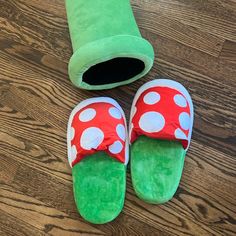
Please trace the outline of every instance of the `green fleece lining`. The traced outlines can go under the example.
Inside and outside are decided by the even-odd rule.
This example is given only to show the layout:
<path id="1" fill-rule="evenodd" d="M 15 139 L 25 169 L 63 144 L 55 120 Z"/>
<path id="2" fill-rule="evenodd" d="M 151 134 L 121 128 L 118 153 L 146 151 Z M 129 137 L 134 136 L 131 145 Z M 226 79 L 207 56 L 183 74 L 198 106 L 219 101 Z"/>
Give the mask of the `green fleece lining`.
<path id="1" fill-rule="evenodd" d="M 126 166 L 113 158 L 108 156 L 105 152 L 98 152 L 90 156 L 85 157 L 82 161 L 78 163 L 72 168 L 73 184 L 74 196 L 75 200 L 78 210 L 83 218 L 88 221 L 95 224 L 102 224 L 111 221 L 118 216 L 122 209 L 124 204 L 125 193 L 126 183 Z"/>
<path id="2" fill-rule="evenodd" d="M 131 145 L 131 173 L 133 186 L 136 193 L 140 198 L 149 203 L 159 204 L 164 203 L 168 201 L 172 198 L 176 191 L 178 187 L 181 177 L 183 169 L 186 152 L 183 148 L 181 143 L 176 141 L 159 140 L 146 137 L 147 136 L 141 136 Z"/>
<path id="3" fill-rule="evenodd" d="M 90 0 L 86 1 L 80 0 L 66 0 L 67 15 L 73 49 L 74 53 L 69 62 L 69 76 L 73 84 L 78 87 L 89 90 L 102 89 L 108 89 L 133 82 L 146 74 L 152 68 L 154 57 L 154 52 L 150 43 L 141 37 L 140 33 L 135 21 L 130 4 L 128 0 L 114 0 L 94 1 Z M 137 74 L 131 78 L 123 81 L 112 83 L 112 77 L 110 83 L 99 85 L 94 85 L 83 82 L 83 74 L 91 67 L 101 62 L 120 57 L 134 58 L 141 60 L 145 66 L 141 73 Z M 99 78 L 94 78 L 94 80 L 99 80 Z"/>

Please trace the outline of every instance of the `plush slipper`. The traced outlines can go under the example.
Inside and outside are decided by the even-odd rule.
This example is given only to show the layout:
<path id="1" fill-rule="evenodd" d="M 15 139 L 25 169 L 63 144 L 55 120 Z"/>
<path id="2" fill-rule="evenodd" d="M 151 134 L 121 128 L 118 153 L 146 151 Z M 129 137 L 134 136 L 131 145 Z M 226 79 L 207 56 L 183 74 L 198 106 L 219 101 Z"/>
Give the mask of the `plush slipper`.
<path id="1" fill-rule="evenodd" d="M 85 100 L 76 106 L 73 110 L 69 118 L 67 136 L 68 156 L 69 162 L 72 168 L 73 183 L 74 197 L 78 210 L 83 218 L 92 223 L 99 224 L 105 223 L 111 221 L 119 214 L 123 207 L 125 195 L 126 183 L 126 165 L 128 161 L 128 142 L 125 116 L 123 111 L 117 102 L 110 98 L 104 97 L 98 97 Z"/>
<path id="2" fill-rule="evenodd" d="M 190 143 L 193 123 L 193 106 L 191 98 L 187 90 L 179 83 L 171 80 L 163 79 L 159 79 L 148 82 L 141 87 L 136 94 L 132 105 L 130 123 L 131 160 L 131 168 L 132 182 L 137 195 L 146 202 L 161 204 L 171 199 L 176 191 L 180 181 L 184 164 L 185 155 Z"/>
<path id="3" fill-rule="evenodd" d="M 73 54 L 70 60 L 68 70 L 70 79 L 74 85 L 83 89 L 93 90 L 104 89 L 108 89 L 130 83 L 144 76 L 152 68 L 154 57 L 154 51 L 152 45 L 142 37 L 135 20 L 129 0 L 66 0 L 66 7 L 68 23 L 73 50 Z"/>

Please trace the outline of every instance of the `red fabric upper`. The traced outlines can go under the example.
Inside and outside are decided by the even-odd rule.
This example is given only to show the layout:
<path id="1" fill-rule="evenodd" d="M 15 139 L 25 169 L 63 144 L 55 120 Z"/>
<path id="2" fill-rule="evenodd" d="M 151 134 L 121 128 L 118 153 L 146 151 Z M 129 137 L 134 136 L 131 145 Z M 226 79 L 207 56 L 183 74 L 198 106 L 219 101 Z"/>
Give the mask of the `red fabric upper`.
<path id="1" fill-rule="evenodd" d="M 190 108 L 186 98 L 178 91 L 174 89 L 166 87 L 154 87 L 146 90 L 141 94 L 137 101 L 134 105 L 136 111 L 131 118 L 131 144 L 141 135 L 157 139 L 173 140 L 177 140 L 181 141 L 182 145 L 186 149 L 188 145 L 188 138 L 191 123 L 190 120 Z"/>
<path id="2" fill-rule="evenodd" d="M 109 103 L 100 102 L 91 104 L 78 111 L 74 116 L 72 121 L 71 134 L 71 147 L 73 155 L 74 155 L 72 165 L 73 166 L 85 157 L 85 156 L 90 155 L 98 151 L 105 151 L 111 156 L 123 163 L 125 162 L 125 147 L 126 131 L 125 122 L 120 111 L 116 107 Z"/>

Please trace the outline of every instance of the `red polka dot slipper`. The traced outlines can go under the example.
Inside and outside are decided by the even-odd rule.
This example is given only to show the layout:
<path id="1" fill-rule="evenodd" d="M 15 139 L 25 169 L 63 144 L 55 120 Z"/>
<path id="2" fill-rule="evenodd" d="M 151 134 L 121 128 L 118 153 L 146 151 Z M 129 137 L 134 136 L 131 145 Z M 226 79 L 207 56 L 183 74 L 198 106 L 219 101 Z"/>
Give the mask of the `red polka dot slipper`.
<path id="1" fill-rule="evenodd" d="M 132 106 L 130 120 L 130 130 L 131 156 L 131 171 L 132 181 L 135 191 L 140 198 L 147 202 L 161 204 L 171 199 L 176 191 L 179 184 L 182 173 L 186 152 L 190 144 L 193 122 L 193 106 L 191 98 L 187 90 L 179 83 L 171 80 L 163 79 L 159 79 L 148 82 L 141 87 L 136 94 Z"/>
<path id="2" fill-rule="evenodd" d="M 105 223 L 111 221 L 119 214 L 123 207 L 125 195 L 126 183 L 126 167 L 128 160 L 128 144 L 126 120 L 123 110 L 115 100 L 105 97 L 98 97 L 85 100 L 76 106 L 73 110 L 69 118 L 67 136 L 68 156 L 69 162 L 72 168 L 73 183 L 74 197 L 78 210 L 83 218 L 92 223 L 99 224 Z"/>

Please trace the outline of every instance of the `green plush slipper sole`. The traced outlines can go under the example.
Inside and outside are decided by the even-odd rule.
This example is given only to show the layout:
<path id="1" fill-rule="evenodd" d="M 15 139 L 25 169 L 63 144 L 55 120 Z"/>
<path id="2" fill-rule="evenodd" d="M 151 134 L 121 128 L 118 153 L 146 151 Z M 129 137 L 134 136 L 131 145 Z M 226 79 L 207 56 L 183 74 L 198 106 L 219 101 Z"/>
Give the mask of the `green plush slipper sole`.
<path id="1" fill-rule="evenodd" d="M 145 136 L 141 136 L 131 145 L 131 168 L 132 180 L 133 186 L 137 195 L 142 199 L 147 202 L 151 203 L 160 204 L 166 202 L 172 198 L 176 191 L 180 181 L 184 164 L 184 161 L 186 152 L 179 141 L 172 141 L 153 139 Z"/>
<path id="2" fill-rule="evenodd" d="M 90 156 L 88 156 L 78 163 L 72 168 L 73 182 L 74 196 L 78 210 L 83 218 L 88 221 L 95 224 L 101 224 L 106 223 L 111 221 L 118 216 L 122 209 L 124 204 L 125 193 L 126 183 L 126 166 L 114 159 L 104 152 L 98 152 Z"/>

